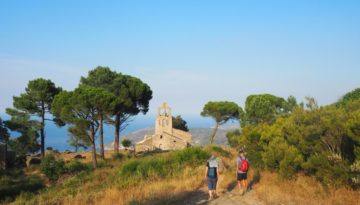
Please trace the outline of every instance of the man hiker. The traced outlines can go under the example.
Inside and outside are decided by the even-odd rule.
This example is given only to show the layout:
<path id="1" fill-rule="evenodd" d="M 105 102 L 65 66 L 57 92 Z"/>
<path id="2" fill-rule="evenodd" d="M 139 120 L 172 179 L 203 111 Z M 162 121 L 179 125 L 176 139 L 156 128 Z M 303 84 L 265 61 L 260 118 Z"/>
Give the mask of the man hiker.
<path id="1" fill-rule="evenodd" d="M 236 173 L 237 175 L 237 181 L 240 192 L 243 195 L 247 190 L 247 185 L 248 187 L 247 180 L 247 174 L 249 166 L 249 162 L 245 155 L 245 151 L 241 150 L 237 159 Z"/>
<path id="2" fill-rule="evenodd" d="M 210 159 L 207 162 L 205 175 L 205 179 L 207 179 L 209 192 L 209 200 L 211 200 L 215 198 L 217 198 L 216 189 L 216 187 L 219 175 L 218 162 L 216 157 L 214 156 L 216 155 L 212 155 Z"/>

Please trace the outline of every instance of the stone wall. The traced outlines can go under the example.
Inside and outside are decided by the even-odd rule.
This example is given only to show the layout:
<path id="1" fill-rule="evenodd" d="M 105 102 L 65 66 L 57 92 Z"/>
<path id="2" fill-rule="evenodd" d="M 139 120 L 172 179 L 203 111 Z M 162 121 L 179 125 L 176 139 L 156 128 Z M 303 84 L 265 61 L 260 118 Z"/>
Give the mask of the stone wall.
<path id="1" fill-rule="evenodd" d="M 178 137 L 182 139 L 190 144 L 192 143 L 192 136 L 189 132 L 181 131 L 183 130 L 173 129 L 173 135 Z"/>

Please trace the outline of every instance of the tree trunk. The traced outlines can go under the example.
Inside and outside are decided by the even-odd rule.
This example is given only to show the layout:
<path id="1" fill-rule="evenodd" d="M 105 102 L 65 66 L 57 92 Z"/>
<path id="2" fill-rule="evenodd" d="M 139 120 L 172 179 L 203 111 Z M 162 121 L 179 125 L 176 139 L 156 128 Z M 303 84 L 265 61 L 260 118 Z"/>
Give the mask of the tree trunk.
<path id="1" fill-rule="evenodd" d="M 211 136 L 210 137 L 209 144 L 212 144 L 217 131 L 220 125 L 219 123 L 216 123 L 216 125 L 213 131 Z"/>
<path id="2" fill-rule="evenodd" d="M 100 122 L 99 127 L 100 131 L 99 129 L 100 133 L 100 150 L 101 158 L 104 159 L 105 159 L 104 149 L 103 136 L 103 116 L 104 115 L 100 114 Z"/>
<path id="3" fill-rule="evenodd" d="M 7 146 L 8 142 L 6 139 L 5 144 L 5 151 L 4 156 L 5 162 L 4 160 L 5 171 L 8 167 L 8 161 L 7 157 L 8 159 L 7 154 Z"/>
<path id="4" fill-rule="evenodd" d="M 91 129 L 91 134 L 90 139 L 91 137 L 91 142 L 92 152 L 93 158 L 92 162 L 94 170 L 96 168 L 97 168 L 96 150 L 95 139 L 95 134 L 93 126 Z"/>
<path id="5" fill-rule="evenodd" d="M 45 155 L 45 130 L 44 132 L 45 126 L 45 110 L 44 103 L 42 103 L 41 124 L 40 132 L 41 142 L 41 157 L 44 157 Z"/>
<path id="6" fill-rule="evenodd" d="M 120 114 L 116 114 L 115 121 L 115 132 L 114 147 L 114 153 L 119 153 L 119 147 L 120 131 Z"/>

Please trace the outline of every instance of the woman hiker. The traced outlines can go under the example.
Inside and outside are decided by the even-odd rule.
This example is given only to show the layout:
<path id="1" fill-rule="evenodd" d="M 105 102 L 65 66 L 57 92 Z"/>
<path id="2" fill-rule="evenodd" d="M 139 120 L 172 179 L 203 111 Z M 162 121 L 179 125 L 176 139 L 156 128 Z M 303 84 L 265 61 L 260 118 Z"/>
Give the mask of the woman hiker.
<path id="1" fill-rule="evenodd" d="M 207 162 L 205 174 L 205 179 L 207 179 L 209 192 L 209 200 L 211 200 L 215 198 L 217 198 L 216 189 L 218 178 L 220 176 L 218 166 L 218 161 L 215 155 L 213 154 L 209 160 Z"/>

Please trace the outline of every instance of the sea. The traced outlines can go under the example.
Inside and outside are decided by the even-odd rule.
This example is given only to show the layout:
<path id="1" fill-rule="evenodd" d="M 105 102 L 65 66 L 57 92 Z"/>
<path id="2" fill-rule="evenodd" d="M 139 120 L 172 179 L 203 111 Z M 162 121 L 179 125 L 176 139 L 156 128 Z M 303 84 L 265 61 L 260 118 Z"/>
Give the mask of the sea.
<path id="1" fill-rule="evenodd" d="M 57 127 L 54 123 L 50 121 L 46 121 L 45 134 L 45 147 L 52 147 L 52 148 L 60 151 L 69 150 L 74 150 L 75 148 L 69 145 L 69 137 L 67 129 L 67 126 L 61 127 Z M 151 114 L 143 115 L 139 114 L 132 119 L 129 124 L 120 134 L 120 142 L 127 134 L 141 129 L 150 128 L 154 127 L 155 123 L 156 116 Z M 186 121 L 189 128 L 209 128 L 213 127 L 215 122 L 210 118 L 205 118 L 198 115 L 182 115 L 182 118 Z M 104 144 L 111 144 L 114 140 L 114 127 L 111 125 L 104 125 Z M 0 115 L 3 120 L 7 120 L 11 117 L 5 114 L 0 114 Z M 11 132 L 11 137 L 15 138 L 19 136 L 19 133 Z M 99 138 L 97 132 L 97 138 L 96 145 L 99 146 Z M 230 125 L 239 122 L 229 122 L 228 125 Z"/>

